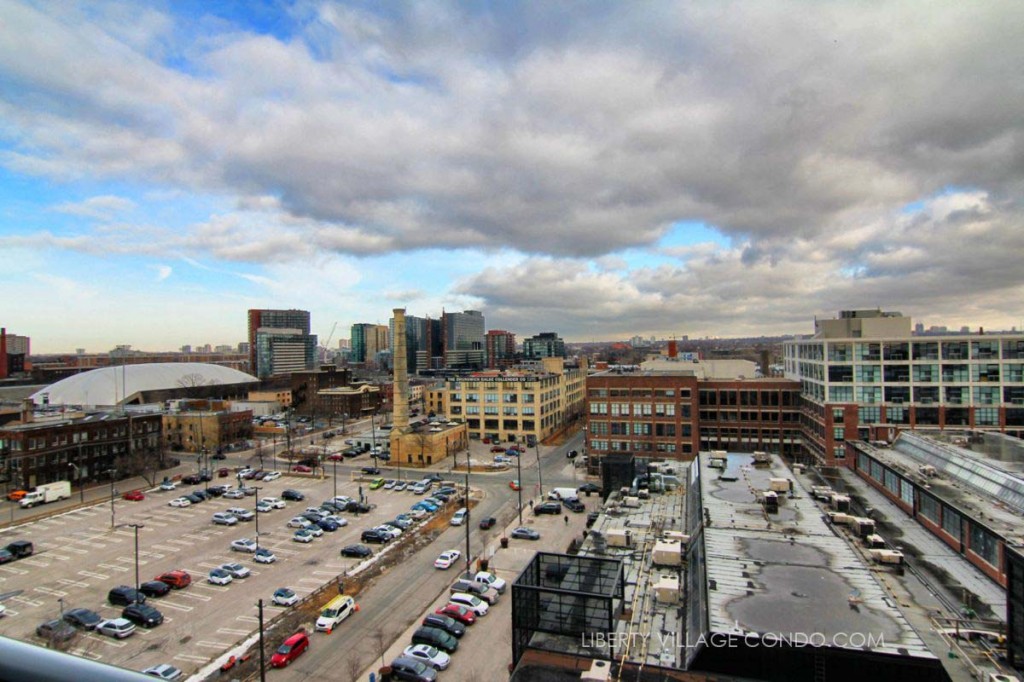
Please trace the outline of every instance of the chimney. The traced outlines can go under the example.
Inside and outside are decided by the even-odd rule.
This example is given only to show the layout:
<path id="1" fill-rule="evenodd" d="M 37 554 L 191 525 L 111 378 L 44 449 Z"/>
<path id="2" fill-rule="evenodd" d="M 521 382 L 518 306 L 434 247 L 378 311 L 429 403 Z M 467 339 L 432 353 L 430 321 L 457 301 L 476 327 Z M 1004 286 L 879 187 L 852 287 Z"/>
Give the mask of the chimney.
<path id="1" fill-rule="evenodd" d="M 408 398 L 407 349 L 405 309 L 396 307 L 393 311 L 394 323 L 394 345 L 393 354 L 394 376 L 394 389 L 393 402 L 394 406 L 393 421 L 393 432 L 401 434 L 408 432 L 409 418 Z"/>
<path id="2" fill-rule="evenodd" d="M 25 424 L 33 423 L 34 419 L 34 402 L 29 398 L 22 401 L 21 422 Z"/>

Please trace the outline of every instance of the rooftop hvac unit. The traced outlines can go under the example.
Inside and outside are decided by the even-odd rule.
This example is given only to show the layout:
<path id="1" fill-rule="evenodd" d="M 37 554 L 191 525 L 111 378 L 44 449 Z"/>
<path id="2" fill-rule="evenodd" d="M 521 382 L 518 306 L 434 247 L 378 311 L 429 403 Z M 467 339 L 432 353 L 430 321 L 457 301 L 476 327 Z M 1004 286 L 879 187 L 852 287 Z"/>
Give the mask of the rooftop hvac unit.
<path id="1" fill-rule="evenodd" d="M 789 479 L 783 478 L 769 478 L 769 490 L 777 492 L 789 492 L 791 485 Z"/>
<path id="2" fill-rule="evenodd" d="M 610 678 L 611 667 L 608 661 L 598 660 L 593 660 L 589 669 L 582 672 L 580 680 L 590 682 L 607 682 Z"/>
<path id="3" fill-rule="evenodd" d="M 609 529 L 606 534 L 607 544 L 610 547 L 632 547 L 632 532 L 627 529 L 615 528 L 617 529 Z"/>
<path id="4" fill-rule="evenodd" d="M 766 464 L 770 464 L 770 457 L 768 453 L 763 451 L 754 451 L 753 453 L 754 465 Z"/>
<path id="5" fill-rule="evenodd" d="M 667 541 L 676 541 L 681 543 L 684 545 L 689 544 L 690 536 L 680 531 L 669 530 L 664 532 L 664 539 Z"/>
<path id="6" fill-rule="evenodd" d="M 660 541 L 655 543 L 652 553 L 652 563 L 656 565 L 667 566 L 682 566 L 682 544 L 677 541 Z"/>
<path id="7" fill-rule="evenodd" d="M 637 508 L 641 506 L 639 497 L 629 496 L 624 496 L 622 502 L 622 506 L 627 507 Z"/>
<path id="8" fill-rule="evenodd" d="M 904 562 L 904 555 L 900 552 L 895 550 L 881 549 L 870 549 L 869 552 L 873 560 L 877 563 L 896 565 L 902 565 Z"/>
<path id="9" fill-rule="evenodd" d="M 677 604 L 680 602 L 680 586 L 678 577 L 673 575 L 660 575 L 658 580 L 653 587 L 657 601 L 662 603 Z"/>
<path id="10" fill-rule="evenodd" d="M 921 465 L 919 468 L 919 473 L 924 476 L 929 477 L 937 477 L 938 473 L 935 467 L 931 465 Z"/>
<path id="11" fill-rule="evenodd" d="M 850 497 L 847 495 L 835 493 L 831 496 L 830 504 L 832 508 L 839 512 L 848 512 L 850 509 Z"/>
<path id="12" fill-rule="evenodd" d="M 819 501 L 830 502 L 835 491 L 829 486 L 812 486 L 811 490 L 812 496 Z"/>
<path id="13" fill-rule="evenodd" d="M 865 538 L 873 534 L 875 530 L 875 523 L 872 519 L 860 517 L 855 517 L 850 525 L 854 528 L 858 537 Z"/>
<path id="14" fill-rule="evenodd" d="M 777 513 L 779 505 L 778 496 L 774 491 L 761 491 L 761 496 L 765 509 L 766 513 Z"/>
<path id="15" fill-rule="evenodd" d="M 870 549 L 885 549 L 885 544 L 884 539 L 880 536 L 876 534 L 869 534 L 864 539 L 864 544 Z"/>

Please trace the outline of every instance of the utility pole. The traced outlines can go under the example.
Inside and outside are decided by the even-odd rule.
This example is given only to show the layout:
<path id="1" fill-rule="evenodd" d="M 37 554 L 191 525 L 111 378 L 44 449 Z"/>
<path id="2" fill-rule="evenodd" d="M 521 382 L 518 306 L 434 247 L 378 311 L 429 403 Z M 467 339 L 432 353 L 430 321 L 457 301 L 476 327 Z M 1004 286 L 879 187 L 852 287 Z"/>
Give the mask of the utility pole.
<path id="1" fill-rule="evenodd" d="M 259 527 L 259 511 L 258 509 L 259 491 L 263 489 L 262 487 L 255 487 L 256 493 L 253 497 L 254 499 L 255 528 L 256 538 L 256 549 L 259 550 L 259 542 L 260 538 Z"/>
<path id="2" fill-rule="evenodd" d="M 135 567 L 135 602 L 139 603 L 139 589 L 140 585 L 139 572 L 139 556 L 138 529 L 144 527 L 144 524 L 132 522 L 127 525 L 135 530 L 134 531 Z"/>
<path id="3" fill-rule="evenodd" d="M 466 563 L 467 579 L 471 574 L 470 536 L 470 516 L 469 512 L 470 502 L 470 494 L 469 479 L 471 458 L 469 450 L 467 448 L 467 464 L 465 484 L 465 507 L 467 511 L 464 521 L 466 540 Z"/>
<path id="4" fill-rule="evenodd" d="M 534 444 L 537 460 L 538 478 L 540 495 L 542 502 L 544 498 L 543 487 L 542 470 L 539 449 L 539 439 L 535 439 Z"/>
<path id="5" fill-rule="evenodd" d="M 115 518 L 114 495 L 114 476 L 116 473 L 115 469 L 111 468 L 106 472 L 110 474 L 110 495 L 111 517 L 111 530 L 113 530 L 115 526 Z"/>
<path id="6" fill-rule="evenodd" d="M 517 454 L 516 458 L 518 477 L 518 513 L 520 526 L 523 526 L 522 513 L 523 506 L 522 499 L 522 492 L 523 482 L 521 468 L 521 461 L 523 453 L 517 450 Z"/>
<path id="7" fill-rule="evenodd" d="M 265 671 L 265 657 L 264 634 L 263 604 L 263 600 L 259 598 L 258 603 L 259 639 L 260 661 L 260 678 L 261 682 L 266 682 Z"/>
<path id="8" fill-rule="evenodd" d="M 80 501 L 84 504 L 84 489 L 82 485 L 80 469 L 78 465 L 69 462 L 69 467 L 72 467 L 75 471 L 76 478 L 78 485 L 80 489 Z M 79 448 L 79 460 L 81 459 L 80 454 L 81 447 L 79 443 L 78 450 Z"/>

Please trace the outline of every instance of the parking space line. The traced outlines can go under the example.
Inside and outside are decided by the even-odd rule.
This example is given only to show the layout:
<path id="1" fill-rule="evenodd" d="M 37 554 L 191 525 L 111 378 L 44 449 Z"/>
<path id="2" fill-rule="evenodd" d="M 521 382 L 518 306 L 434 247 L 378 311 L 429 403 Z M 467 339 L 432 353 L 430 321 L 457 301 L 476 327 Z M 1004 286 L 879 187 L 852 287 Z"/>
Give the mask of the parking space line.
<path id="1" fill-rule="evenodd" d="M 44 602 L 35 600 L 22 596 L 14 596 L 9 599 L 32 607 L 38 607 L 43 605 Z"/>
<path id="2" fill-rule="evenodd" d="M 196 646 L 221 650 L 226 648 L 231 643 L 224 643 L 208 641 L 204 640 L 199 640 L 201 641 L 196 642 Z"/>
<path id="3" fill-rule="evenodd" d="M 259 621 L 258 617 L 254 616 L 246 615 L 236 616 L 236 620 L 245 622 L 258 623 Z"/>
<path id="4" fill-rule="evenodd" d="M 18 616 L 19 612 L 9 608 L 6 611 L 6 615 L 9 616 Z"/>
<path id="5" fill-rule="evenodd" d="M 58 583 L 65 585 L 77 587 L 81 587 L 86 588 L 90 586 L 88 582 L 74 580 L 70 579 L 62 578 L 57 580 Z"/>
<path id="6" fill-rule="evenodd" d="M 180 548 L 172 546 L 155 544 L 150 546 L 154 548 L 154 549 L 158 549 L 167 552 L 175 552 L 180 551 Z"/>
<path id="7" fill-rule="evenodd" d="M 79 574 L 88 577 L 104 580 L 108 579 L 109 577 L 108 575 L 82 570 L 77 572 Z"/>
<path id="8" fill-rule="evenodd" d="M 175 596 L 185 597 L 184 598 L 194 599 L 206 602 L 211 600 L 210 596 L 193 593 L 186 592 Z"/>
<path id="9" fill-rule="evenodd" d="M 24 575 L 28 573 L 28 571 L 9 566 L 0 566 L 0 570 L 9 573 L 16 575 Z"/>
<path id="10" fill-rule="evenodd" d="M 34 587 L 33 590 L 41 593 L 59 597 L 63 597 L 67 595 L 67 592 L 46 587 L 38 586 L 40 587 Z"/>
<path id="11" fill-rule="evenodd" d="M 81 657 L 96 661 L 101 660 L 102 657 L 94 652 L 85 649 L 78 648 L 72 649 L 69 652 L 75 655 Z"/>
<path id="12" fill-rule="evenodd" d="M 181 660 L 198 663 L 205 663 L 210 659 L 206 657 L 202 657 L 188 654 L 177 654 L 172 657 L 175 660 Z"/>
<path id="13" fill-rule="evenodd" d="M 48 552 L 46 557 L 56 559 L 60 561 L 65 561 L 69 560 L 69 556 L 62 555 L 51 553 L 53 552 Z"/>
<path id="14" fill-rule="evenodd" d="M 62 546 L 62 551 L 69 551 L 78 554 L 86 554 L 90 553 L 87 550 L 76 547 L 69 545 Z"/>
<path id="15" fill-rule="evenodd" d="M 250 634 L 251 630 L 241 630 L 226 628 L 219 628 L 216 632 L 220 633 L 239 636 L 245 636 Z"/>
<path id="16" fill-rule="evenodd" d="M 97 641 L 112 647 L 123 648 L 128 643 L 124 640 L 119 640 L 108 637 L 98 635 L 86 634 L 83 638 L 93 641 Z"/>
<path id="17" fill-rule="evenodd" d="M 104 568 L 117 571 L 124 572 L 129 571 L 128 567 L 118 566 L 119 565 L 101 563 L 97 566 Z"/>
<path id="18" fill-rule="evenodd" d="M 39 568 L 47 568 L 51 565 L 47 562 L 42 562 L 38 560 L 30 559 L 21 559 L 20 562 L 23 565 L 28 565 Z"/>
<path id="19" fill-rule="evenodd" d="M 194 607 L 190 606 L 181 605 L 166 601 L 161 601 L 159 606 L 173 609 L 179 611 L 188 612 L 192 611 Z"/>

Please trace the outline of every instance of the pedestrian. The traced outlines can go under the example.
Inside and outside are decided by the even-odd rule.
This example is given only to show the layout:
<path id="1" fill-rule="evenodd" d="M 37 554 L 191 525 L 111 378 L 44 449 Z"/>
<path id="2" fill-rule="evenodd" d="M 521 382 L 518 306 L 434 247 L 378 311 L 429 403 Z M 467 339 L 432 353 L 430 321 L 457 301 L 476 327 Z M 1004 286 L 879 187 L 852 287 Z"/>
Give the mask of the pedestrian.
<path id="1" fill-rule="evenodd" d="M 534 504 L 532 499 L 530 500 L 529 501 L 529 505 L 531 509 L 533 508 L 533 504 Z"/>
<path id="2" fill-rule="evenodd" d="M 568 524 L 569 519 L 567 515 L 564 516 L 564 521 L 565 525 L 569 525 Z"/>

